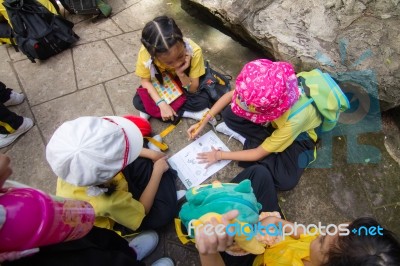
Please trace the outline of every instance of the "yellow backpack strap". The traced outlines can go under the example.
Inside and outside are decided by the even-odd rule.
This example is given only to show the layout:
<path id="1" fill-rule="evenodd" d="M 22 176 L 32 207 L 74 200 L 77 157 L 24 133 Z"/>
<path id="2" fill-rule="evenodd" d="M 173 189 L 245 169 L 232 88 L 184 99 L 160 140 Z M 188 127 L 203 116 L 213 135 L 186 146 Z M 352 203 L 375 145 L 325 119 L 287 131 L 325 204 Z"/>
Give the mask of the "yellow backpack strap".
<path id="1" fill-rule="evenodd" d="M 181 117 L 178 117 L 174 123 L 170 125 L 162 131 L 159 135 L 162 139 L 163 138 L 172 132 L 175 128 L 181 121 Z M 155 139 L 151 137 L 143 137 L 146 139 L 150 142 L 156 146 L 161 150 L 164 151 L 168 150 L 168 145 Z"/>
<path id="2" fill-rule="evenodd" d="M 182 244 L 186 244 L 190 242 L 195 243 L 195 240 L 191 238 L 187 235 L 185 235 L 182 231 L 182 224 L 180 219 L 176 218 L 175 218 L 174 222 L 175 224 L 175 228 L 178 238 L 181 242 Z"/>

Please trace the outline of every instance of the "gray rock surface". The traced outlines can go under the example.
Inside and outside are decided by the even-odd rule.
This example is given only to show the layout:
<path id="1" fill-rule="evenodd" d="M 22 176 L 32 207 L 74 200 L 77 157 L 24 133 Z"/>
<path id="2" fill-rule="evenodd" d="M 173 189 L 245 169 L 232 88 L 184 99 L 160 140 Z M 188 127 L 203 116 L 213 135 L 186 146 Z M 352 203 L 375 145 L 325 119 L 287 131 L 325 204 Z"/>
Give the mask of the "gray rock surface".
<path id="1" fill-rule="evenodd" d="M 297 1 L 285 0 L 250 0 L 246 1 L 236 0 L 231 1 L 215 0 L 182 0 L 182 5 L 185 10 L 192 13 L 196 10 L 207 16 L 209 20 L 217 20 L 235 36 L 262 49 L 264 53 L 276 60 L 292 62 L 298 71 L 309 70 L 313 68 L 320 68 L 331 73 L 355 72 L 366 70 L 370 70 L 376 75 L 382 111 L 400 105 L 400 5 L 398 0 L 389 1 L 383 0 L 351 0 L 347 1 L 333 0 L 326 1 L 314 0 L 301 0 Z M 349 80 L 357 82 L 361 79 L 357 77 Z"/>

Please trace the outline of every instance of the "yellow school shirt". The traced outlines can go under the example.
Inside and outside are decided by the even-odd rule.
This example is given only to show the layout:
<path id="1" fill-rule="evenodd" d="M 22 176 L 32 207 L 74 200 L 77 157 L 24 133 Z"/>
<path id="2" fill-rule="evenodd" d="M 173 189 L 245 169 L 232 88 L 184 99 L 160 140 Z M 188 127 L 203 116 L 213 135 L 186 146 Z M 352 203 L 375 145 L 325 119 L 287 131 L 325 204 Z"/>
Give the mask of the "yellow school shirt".
<path id="1" fill-rule="evenodd" d="M 192 56 L 189 77 L 192 78 L 198 78 L 205 74 L 204 57 L 203 59 L 202 49 L 194 42 L 191 39 L 185 38 L 185 41 L 187 41 L 191 47 L 191 49 L 193 52 Z M 139 77 L 149 79 L 151 78 L 150 69 L 145 64 L 150 60 L 151 56 L 143 45 L 142 45 L 139 51 L 136 66 L 135 74 Z M 167 66 L 156 59 L 155 60 L 154 64 L 156 64 L 160 71 L 163 72 L 167 71 L 169 73 L 175 76 L 175 69 Z"/>
<path id="2" fill-rule="evenodd" d="M 264 142 L 261 145 L 263 149 L 269 152 L 280 152 L 284 151 L 287 147 L 291 145 L 298 135 L 303 132 L 307 132 L 311 139 L 315 141 L 317 140 L 317 135 L 314 129 L 319 126 L 322 122 L 314 106 L 310 104 L 300 112 L 292 117 L 289 121 L 288 118 L 291 112 L 291 108 L 287 111 L 281 116 L 275 120 L 271 122 L 272 125 L 275 129 L 270 137 L 266 138 Z"/>
<path id="3" fill-rule="evenodd" d="M 128 185 L 123 174 L 120 171 L 112 180 L 117 186 L 115 192 L 108 196 L 104 194 L 97 196 L 91 196 L 87 195 L 86 191 L 88 187 L 80 187 L 72 185 L 59 178 L 58 177 L 57 184 L 56 195 L 66 198 L 70 198 L 89 202 L 94 208 L 96 217 L 94 225 L 100 227 L 112 230 L 115 222 L 116 222 L 132 230 L 136 230 L 140 226 L 145 214 L 144 206 L 137 200 L 133 199 L 132 194 L 128 190 Z"/>

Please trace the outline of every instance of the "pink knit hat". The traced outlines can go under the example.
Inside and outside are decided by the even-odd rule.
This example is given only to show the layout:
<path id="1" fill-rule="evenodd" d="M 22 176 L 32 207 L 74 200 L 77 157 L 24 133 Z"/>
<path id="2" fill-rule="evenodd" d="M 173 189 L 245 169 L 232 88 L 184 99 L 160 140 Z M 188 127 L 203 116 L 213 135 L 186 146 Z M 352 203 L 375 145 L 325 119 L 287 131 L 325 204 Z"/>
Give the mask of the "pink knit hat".
<path id="1" fill-rule="evenodd" d="M 285 112 L 291 108 L 298 99 L 300 94 L 297 84 L 297 78 L 292 65 L 285 62 L 275 62 L 265 59 L 259 59 L 246 64 L 241 71 L 236 80 L 236 88 L 233 95 L 231 108 L 234 113 L 239 116 L 247 119 L 255 123 L 262 124 L 273 120 L 279 117 Z"/>

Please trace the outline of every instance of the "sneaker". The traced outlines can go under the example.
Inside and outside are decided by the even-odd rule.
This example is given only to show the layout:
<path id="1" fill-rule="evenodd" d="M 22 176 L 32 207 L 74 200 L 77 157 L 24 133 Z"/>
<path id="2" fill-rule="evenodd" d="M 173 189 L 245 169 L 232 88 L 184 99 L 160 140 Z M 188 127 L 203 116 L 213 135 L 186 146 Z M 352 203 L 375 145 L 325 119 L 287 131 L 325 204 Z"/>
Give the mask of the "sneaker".
<path id="1" fill-rule="evenodd" d="M 186 118 L 190 118 L 195 120 L 200 121 L 203 117 L 206 112 L 210 110 L 211 109 L 207 108 L 201 111 L 197 112 L 195 112 L 185 111 L 182 116 L 182 117 Z M 215 126 L 217 123 L 216 119 L 214 118 L 213 118 L 208 122 L 213 126 Z"/>
<path id="2" fill-rule="evenodd" d="M 177 199 L 178 201 L 183 198 L 186 194 L 186 190 L 179 190 L 175 193 L 177 194 Z"/>
<path id="3" fill-rule="evenodd" d="M 24 94 L 22 93 L 18 93 L 13 90 L 12 90 L 10 95 L 10 99 L 5 102 L 4 105 L 6 106 L 10 106 L 17 105 L 23 102 L 25 98 Z"/>
<path id="4" fill-rule="evenodd" d="M 215 129 L 219 132 L 224 134 L 230 136 L 229 140 L 228 141 L 232 138 L 236 139 L 244 145 L 246 139 L 243 136 L 229 128 L 226 124 L 225 122 L 218 124 Z"/>
<path id="5" fill-rule="evenodd" d="M 0 134 L 0 148 L 6 147 L 7 146 L 14 142 L 19 136 L 25 133 L 30 129 L 32 128 L 34 124 L 32 120 L 29 118 L 24 117 L 23 120 L 23 122 L 20 127 L 10 134 Z"/>
<path id="6" fill-rule="evenodd" d="M 148 144 L 148 148 L 155 151 L 160 152 L 161 152 L 161 149 L 149 141 Z M 160 142 L 161 143 L 162 143 L 162 139 L 160 135 L 156 135 L 152 137 L 154 139 Z"/>
<path id="7" fill-rule="evenodd" d="M 136 252 L 137 258 L 139 261 L 151 254 L 154 251 L 158 244 L 159 238 L 157 232 L 153 230 L 148 230 L 150 231 L 145 231 L 137 235 L 134 239 L 130 241 L 129 246 Z"/>
<path id="8" fill-rule="evenodd" d="M 163 257 L 156 261 L 151 264 L 151 266 L 173 266 L 175 265 L 172 259 L 168 257 Z"/>
<path id="9" fill-rule="evenodd" d="M 150 115 L 144 112 L 141 112 L 140 110 L 139 115 L 139 116 L 147 120 L 148 120 L 152 117 Z"/>

